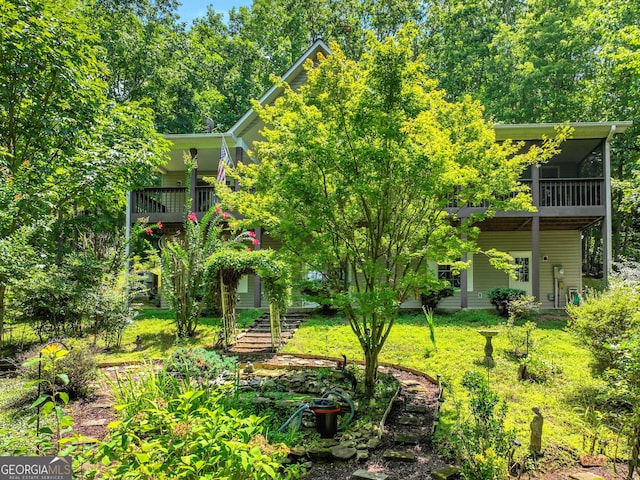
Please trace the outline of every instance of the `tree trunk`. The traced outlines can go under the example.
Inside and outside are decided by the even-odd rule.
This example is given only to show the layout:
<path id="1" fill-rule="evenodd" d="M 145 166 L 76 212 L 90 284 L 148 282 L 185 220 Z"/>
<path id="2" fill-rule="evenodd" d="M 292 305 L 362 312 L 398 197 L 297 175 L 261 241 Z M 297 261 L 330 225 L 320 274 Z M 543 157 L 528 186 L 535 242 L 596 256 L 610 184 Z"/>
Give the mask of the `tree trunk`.
<path id="1" fill-rule="evenodd" d="M 4 339 L 4 327 L 5 305 L 5 298 L 6 286 L 4 283 L 0 283 L 0 345 Z"/>
<path id="2" fill-rule="evenodd" d="M 374 348 L 366 348 L 364 354 L 365 352 L 365 359 L 366 363 L 365 368 L 365 397 L 370 398 L 374 397 L 375 389 L 375 384 L 377 376 L 378 362 L 378 350 Z"/>

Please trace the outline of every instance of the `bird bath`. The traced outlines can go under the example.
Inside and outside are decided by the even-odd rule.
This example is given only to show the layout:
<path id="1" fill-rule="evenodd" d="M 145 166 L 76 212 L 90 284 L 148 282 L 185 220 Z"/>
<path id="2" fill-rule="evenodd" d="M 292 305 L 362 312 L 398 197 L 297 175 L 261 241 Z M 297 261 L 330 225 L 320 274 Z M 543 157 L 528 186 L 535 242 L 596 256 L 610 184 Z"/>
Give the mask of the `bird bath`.
<path id="1" fill-rule="evenodd" d="M 484 348 L 484 353 L 485 355 L 482 364 L 488 367 L 495 367 L 495 362 L 492 356 L 493 352 L 492 338 L 499 334 L 499 330 L 490 330 L 484 329 L 482 330 L 478 330 L 478 333 L 485 337 L 486 341 Z"/>

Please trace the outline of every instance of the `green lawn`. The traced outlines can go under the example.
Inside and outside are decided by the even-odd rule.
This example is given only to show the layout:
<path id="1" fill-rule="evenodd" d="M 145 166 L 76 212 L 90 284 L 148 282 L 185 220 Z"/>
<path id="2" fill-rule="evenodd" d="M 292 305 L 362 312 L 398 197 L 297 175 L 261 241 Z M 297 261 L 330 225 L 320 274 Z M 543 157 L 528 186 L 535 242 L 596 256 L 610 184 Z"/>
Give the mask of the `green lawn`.
<path id="1" fill-rule="evenodd" d="M 441 374 L 443 379 L 452 385 L 457 398 L 462 398 L 460 380 L 466 371 L 479 369 L 487 373 L 491 385 L 509 404 L 509 422 L 518 429 L 518 437 L 525 446 L 529 443 L 529 423 L 532 418 L 531 407 L 540 406 L 545 419 L 543 440 L 549 444 L 565 445 L 581 450 L 582 444 L 581 416 L 575 410 L 576 405 L 569 399 L 578 397 L 589 387 L 602 386 L 601 380 L 593 378 L 590 367 L 591 355 L 587 350 L 578 345 L 572 335 L 565 330 L 566 322 L 562 320 L 540 322 L 533 336 L 539 356 L 560 371 L 548 384 L 540 384 L 517 381 L 518 363 L 507 354 L 509 344 L 504 334 L 493 338 L 495 367 L 489 371 L 478 362 L 483 358 L 484 338 L 476 331 L 483 327 L 494 327 L 499 330 L 502 319 L 487 312 L 466 311 L 454 316 L 436 316 L 436 352 L 432 347 L 426 322 L 423 316 L 402 316 L 393 328 L 380 356 L 381 361 L 391 362 L 418 369 L 432 375 Z M 305 323 L 285 346 L 283 351 L 338 356 L 345 353 L 349 358 L 364 359 L 358 343 L 348 324 L 341 320 L 316 318 Z M 451 402 L 446 402 L 444 408 L 451 408 Z"/>
<path id="2" fill-rule="evenodd" d="M 125 330 L 120 348 L 107 353 L 100 353 L 97 357 L 98 362 L 127 362 L 167 358 L 176 348 L 191 346 L 212 349 L 217 342 L 221 319 L 208 317 L 201 318 L 197 337 L 190 339 L 182 339 L 176 342 L 176 329 L 174 323 L 174 315 L 173 310 L 153 308 L 145 308 L 129 328 Z M 238 328 L 244 328 L 250 324 L 264 312 L 258 310 L 246 310 L 238 312 Z M 142 340 L 142 349 L 137 351 L 135 342 L 138 335 Z"/>
<path id="3" fill-rule="evenodd" d="M 590 366 L 591 356 L 565 328 L 566 323 L 563 319 L 540 321 L 533 335 L 537 354 L 560 371 L 546 385 L 517 381 L 518 363 L 510 358 L 507 352 L 509 346 L 501 319 L 489 311 L 464 311 L 453 315 L 436 316 L 436 335 L 437 351 L 432 347 L 424 315 L 404 316 L 397 321 L 380 356 L 380 360 L 415 368 L 433 375 L 440 374 L 453 388 L 456 398 L 462 398 L 461 377 L 467 370 L 479 369 L 488 374 L 491 386 L 509 403 L 509 422 L 518 429 L 518 438 L 527 446 L 532 406 L 540 406 L 545 418 L 543 441 L 547 444 L 570 446 L 582 453 L 582 416 L 577 412 L 575 400 L 590 388 L 602 388 L 602 381 L 593 377 Z M 125 332 L 120 350 L 99 353 L 98 362 L 125 362 L 164 358 L 180 346 L 214 348 L 220 322 L 219 318 L 202 318 L 198 337 L 191 340 L 176 342 L 172 311 L 147 308 Z M 345 353 L 350 359 L 363 359 L 360 347 L 348 324 L 339 318 L 327 318 L 318 316 L 306 321 L 284 347 L 284 352 L 310 353 L 337 357 Z M 496 367 L 489 371 L 479 363 L 483 356 L 484 338 L 476 331 L 483 327 L 491 327 L 503 330 L 493 341 Z M 239 312 L 239 323 L 241 327 L 250 323 L 263 312 L 257 310 Z M 2 381 L 3 396 L 15 396 L 16 391 L 7 388 L 7 381 Z M 13 419 L 0 415 L 0 426 L 13 423 Z M 138 335 L 142 338 L 142 351 L 136 351 L 135 340 Z M 446 428 L 446 410 L 451 409 L 452 401 L 445 402 L 444 424 Z"/>

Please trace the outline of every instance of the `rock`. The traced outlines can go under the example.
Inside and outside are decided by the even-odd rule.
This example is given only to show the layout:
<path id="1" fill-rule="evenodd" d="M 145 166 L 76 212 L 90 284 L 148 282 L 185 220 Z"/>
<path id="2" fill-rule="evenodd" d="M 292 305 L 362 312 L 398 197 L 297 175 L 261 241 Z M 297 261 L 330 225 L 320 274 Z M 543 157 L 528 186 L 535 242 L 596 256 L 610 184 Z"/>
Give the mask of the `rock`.
<path id="1" fill-rule="evenodd" d="M 81 426 L 85 427 L 96 426 L 100 426 L 107 425 L 112 420 L 106 419 L 98 419 L 94 420 L 89 420 L 82 423 Z"/>
<path id="2" fill-rule="evenodd" d="M 460 473 L 460 468 L 449 465 L 446 466 L 431 472 L 432 477 L 437 480 L 452 480 L 459 477 Z"/>
<path id="3" fill-rule="evenodd" d="M 426 405 L 422 404 L 418 404 L 410 403 L 412 404 L 407 404 L 405 408 L 405 411 L 411 413 L 420 413 L 424 414 L 428 412 L 428 408 Z"/>
<path id="4" fill-rule="evenodd" d="M 332 456 L 331 448 L 327 447 L 314 447 L 310 449 L 309 448 L 308 453 L 309 457 L 314 460 L 331 460 Z"/>
<path id="5" fill-rule="evenodd" d="M 351 440 L 347 440 L 340 443 L 340 446 L 347 447 L 355 447 L 355 442 Z"/>
<path id="6" fill-rule="evenodd" d="M 583 467 L 588 467 L 603 466 L 608 463 L 608 458 L 604 455 L 600 454 L 594 455 L 588 455 L 580 455 L 579 459 L 580 463 Z"/>
<path id="7" fill-rule="evenodd" d="M 357 452 L 355 448 L 351 447 L 346 447 L 342 445 L 338 445 L 330 449 L 332 457 L 336 459 L 343 461 L 349 460 L 355 456 Z"/>
<path id="8" fill-rule="evenodd" d="M 375 449 L 381 444 L 381 440 L 379 438 L 375 437 L 368 440 L 367 445 L 366 445 L 368 449 Z"/>
<path id="9" fill-rule="evenodd" d="M 414 386 L 407 388 L 407 391 L 411 393 L 426 393 L 427 391 L 424 387 L 420 386 Z"/>
<path id="10" fill-rule="evenodd" d="M 417 435 L 407 432 L 396 432 L 394 435 L 394 442 L 404 444 L 417 444 L 419 440 Z"/>
<path id="11" fill-rule="evenodd" d="M 415 380 L 409 379 L 407 380 L 401 380 L 401 384 L 408 387 L 409 386 L 417 386 L 421 383 Z"/>
<path id="12" fill-rule="evenodd" d="M 369 458 L 369 454 L 368 450 L 364 449 L 357 449 L 356 455 L 356 459 L 358 462 L 362 462 L 368 460 Z"/>
<path id="13" fill-rule="evenodd" d="M 261 388 L 262 391 L 268 392 L 277 390 L 277 385 L 275 381 L 271 379 L 267 379 L 262 383 Z"/>
<path id="14" fill-rule="evenodd" d="M 588 472 L 576 472 L 578 473 L 573 473 L 569 475 L 569 477 L 575 480 L 605 480 L 604 477 Z"/>
<path id="15" fill-rule="evenodd" d="M 359 469 L 352 474 L 351 479 L 354 480 L 386 480 L 390 477 L 386 474 L 382 473 L 377 473 L 366 471 L 368 470 Z"/>
<path id="16" fill-rule="evenodd" d="M 414 415 L 408 414 L 410 415 L 405 415 L 398 420 L 401 425 L 420 426 L 422 425 L 422 419 Z"/>
<path id="17" fill-rule="evenodd" d="M 409 462 L 416 462 L 416 457 L 413 452 L 405 451 L 400 451 L 388 450 L 383 453 L 383 458 L 387 460 Z"/>
<path id="18" fill-rule="evenodd" d="M 291 447 L 289 451 L 290 455 L 298 457 L 302 457 L 302 456 L 306 455 L 307 451 L 304 447 L 297 446 L 295 447 Z"/>

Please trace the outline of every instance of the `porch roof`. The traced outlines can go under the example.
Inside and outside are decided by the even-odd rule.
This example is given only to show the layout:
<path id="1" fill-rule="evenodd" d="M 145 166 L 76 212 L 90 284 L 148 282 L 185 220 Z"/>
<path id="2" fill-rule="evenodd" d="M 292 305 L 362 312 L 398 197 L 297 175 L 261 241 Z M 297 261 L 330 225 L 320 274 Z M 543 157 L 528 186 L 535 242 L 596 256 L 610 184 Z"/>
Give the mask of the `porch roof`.
<path id="1" fill-rule="evenodd" d="M 495 124 L 494 127 L 497 141 L 509 139 L 516 140 L 541 140 L 543 136 L 550 137 L 554 137 L 556 128 L 567 125 L 573 128 L 573 133 L 570 138 L 575 139 L 604 139 L 609 137 L 614 134 L 619 134 L 624 132 L 628 128 L 632 126 L 632 121 L 619 121 L 615 122 L 581 122 L 559 123 L 540 123 L 518 124 Z"/>

